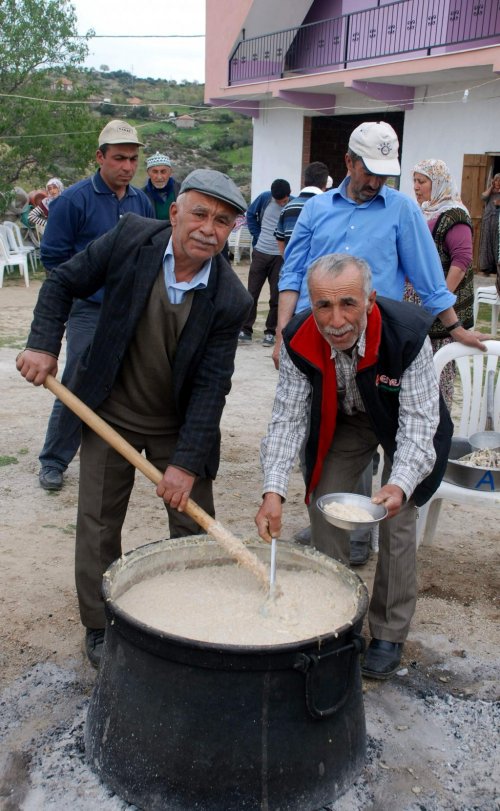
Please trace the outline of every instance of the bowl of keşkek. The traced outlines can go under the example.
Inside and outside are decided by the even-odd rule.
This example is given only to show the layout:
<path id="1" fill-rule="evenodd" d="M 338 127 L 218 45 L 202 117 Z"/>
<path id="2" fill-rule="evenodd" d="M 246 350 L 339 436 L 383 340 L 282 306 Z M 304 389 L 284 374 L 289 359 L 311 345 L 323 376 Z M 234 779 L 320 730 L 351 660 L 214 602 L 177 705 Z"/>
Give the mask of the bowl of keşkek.
<path id="1" fill-rule="evenodd" d="M 319 509 L 327 521 L 340 529 L 352 530 L 372 527 L 387 517 L 388 512 L 386 506 L 373 503 L 369 497 L 351 493 L 332 493 L 321 496 L 316 502 Z"/>

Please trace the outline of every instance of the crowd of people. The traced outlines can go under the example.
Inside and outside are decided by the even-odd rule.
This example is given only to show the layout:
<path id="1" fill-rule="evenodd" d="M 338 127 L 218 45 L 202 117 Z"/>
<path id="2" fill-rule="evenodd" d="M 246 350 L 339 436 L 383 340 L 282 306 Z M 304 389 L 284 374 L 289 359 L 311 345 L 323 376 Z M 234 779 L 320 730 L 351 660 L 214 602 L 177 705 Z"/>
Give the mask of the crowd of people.
<path id="1" fill-rule="evenodd" d="M 37 386 L 56 373 L 64 333 L 67 349 L 62 381 L 165 473 L 156 491 L 165 503 L 172 538 L 197 533 L 201 528 L 182 512 L 190 495 L 211 515 L 215 514 L 212 487 L 220 459 L 220 423 L 239 345 L 251 343 L 260 292 L 267 281 L 271 293 L 262 344 L 271 348 L 279 377 L 268 433 L 262 442 L 263 500 L 255 520 L 262 540 L 279 537 L 290 469 L 300 456 L 310 520 L 307 543 L 350 566 L 367 561 L 369 538 L 352 537 L 326 523 L 315 505 L 319 495 L 335 491 L 371 493 L 374 456 L 380 446 L 385 454 L 382 484 L 371 498 L 387 508 L 389 517 L 383 525 L 368 618 L 371 639 L 361 667 L 367 677 L 386 679 L 397 671 L 416 602 L 416 511 L 438 488 L 447 462 L 453 426 L 442 393 L 450 404 L 453 379 L 437 381 L 431 353 L 450 339 L 484 350 L 480 335 L 472 327 L 471 221 L 443 160 L 422 160 L 412 171 L 417 202 L 386 185 L 387 178 L 400 175 L 398 138 L 385 122 L 364 122 L 351 133 L 345 154 L 346 177 L 332 189 L 327 165 L 317 161 L 306 167 L 303 187 L 293 199 L 289 182 L 279 177 L 248 206 L 232 178 L 218 171 L 197 168 L 178 184 L 168 155 L 156 151 L 146 159 L 148 181 L 142 190 L 132 185 L 142 143 L 134 126 L 116 119 L 106 125 L 98 137 L 95 174 L 52 196 L 47 183 L 46 220 L 40 255 L 48 274 L 40 292 L 27 345 L 15 362 L 21 375 Z M 40 457 L 39 482 L 45 490 L 61 490 L 66 469 L 80 446 L 80 481 L 76 535 L 76 585 L 88 659 L 97 668 L 102 655 L 106 624 L 100 587 L 105 568 L 121 554 L 121 531 L 135 475 L 130 465 L 56 400 Z M 255 243 L 246 290 L 225 258 L 229 233 L 244 214 Z"/>

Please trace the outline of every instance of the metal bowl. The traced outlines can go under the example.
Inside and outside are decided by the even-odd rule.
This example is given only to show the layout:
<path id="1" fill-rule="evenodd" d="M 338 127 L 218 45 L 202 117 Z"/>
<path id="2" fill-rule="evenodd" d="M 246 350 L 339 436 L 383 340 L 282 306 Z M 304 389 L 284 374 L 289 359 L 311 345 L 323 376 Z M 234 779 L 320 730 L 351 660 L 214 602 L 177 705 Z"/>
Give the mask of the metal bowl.
<path id="1" fill-rule="evenodd" d="M 482 467 L 467 465 L 458 461 L 458 459 L 476 450 L 466 438 L 456 436 L 452 438 L 447 467 L 443 479 L 447 482 L 469 489 L 484 492 L 496 492 L 500 491 L 500 470 Z"/>
<path id="2" fill-rule="evenodd" d="M 374 504 L 369 497 L 351 493 L 333 493 L 331 494 L 326 494 L 319 498 L 316 503 L 318 508 L 329 523 L 339 528 L 347 530 L 352 530 L 370 528 L 386 518 L 388 512 L 386 507 L 382 505 Z M 356 521 L 339 518 L 330 514 L 325 510 L 325 506 L 333 502 L 351 505 L 364 508 L 374 517 L 371 521 Z"/>

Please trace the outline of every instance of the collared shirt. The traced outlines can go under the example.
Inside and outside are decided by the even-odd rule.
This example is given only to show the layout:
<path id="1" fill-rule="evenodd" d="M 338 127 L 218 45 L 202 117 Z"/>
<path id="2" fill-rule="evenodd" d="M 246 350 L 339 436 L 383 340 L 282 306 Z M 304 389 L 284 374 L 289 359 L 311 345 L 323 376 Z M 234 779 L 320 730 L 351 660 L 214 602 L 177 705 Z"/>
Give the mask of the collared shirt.
<path id="1" fill-rule="evenodd" d="M 165 284 L 169 301 L 173 304 L 181 304 L 188 290 L 206 288 L 208 283 L 212 260 L 211 258 L 207 260 L 203 266 L 189 282 L 177 282 L 175 274 L 175 263 L 172 242 L 172 237 L 170 239 L 165 252 L 163 261 Z"/>
<path id="2" fill-rule="evenodd" d="M 124 195 L 119 199 L 103 180 L 99 170 L 93 176 L 78 182 L 63 191 L 61 195 L 54 200 L 50 207 L 50 214 L 41 244 L 41 260 L 44 266 L 50 270 L 61 264 L 86 247 L 89 243 L 111 230 L 125 213 L 132 212 L 142 216 L 154 218 L 154 213 L 151 203 L 143 191 L 129 184 Z"/>
<path id="3" fill-rule="evenodd" d="M 366 331 L 364 330 L 350 353 L 339 351 L 332 347 L 331 352 L 331 358 L 335 363 L 336 371 L 337 387 L 338 409 L 345 413 L 351 415 L 357 411 L 365 412 L 366 410 L 355 381 L 355 377 L 359 359 L 365 356 L 366 338 Z"/>
<path id="4" fill-rule="evenodd" d="M 408 500 L 417 486 L 432 470 L 436 457 L 433 440 L 439 421 L 438 388 L 430 341 L 427 337 L 418 355 L 402 375 L 399 399 L 399 425 L 396 436 L 396 450 L 393 461 L 392 472 L 388 483 L 399 485 Z M 281 348 L 278 384 L 268 433 L 261 445 L 261 460 L 264 476 L 263 493 L 274 492 L 286 498 L 290 473 L 298 451 L 306 436 L 312 388 L 308 379 L 293 363 L 283 343 Z M 353 376 L 344 368 L 347 401 L 360 396 Z M 357 395 L 351 392 L 352 387 L 356 389 Z"/>
<path id="5" fill-rule="evenodd" d="M 373 199 L 363 204 L 357 204 L 347 196 L 348 177 L 339 187 L 311 199 L 303 208 L 285 252 L 285 261 L 280 274 L 279 289 L 300 292 L 295 312 L 300 312 L 310 306 L 306 278 L 307 269 L 314 260 L 329 253 L 345 253 L 364 258 L 371 267 L 374 287 L 378 294 L 402 301 L 406 277 L 411 280 L 425 307 L 433 316 L 454 305 L 456 298 L 446 286 L 439 256 L 424 218 L 417 204 L 404 194 L 384 185 Z"/>

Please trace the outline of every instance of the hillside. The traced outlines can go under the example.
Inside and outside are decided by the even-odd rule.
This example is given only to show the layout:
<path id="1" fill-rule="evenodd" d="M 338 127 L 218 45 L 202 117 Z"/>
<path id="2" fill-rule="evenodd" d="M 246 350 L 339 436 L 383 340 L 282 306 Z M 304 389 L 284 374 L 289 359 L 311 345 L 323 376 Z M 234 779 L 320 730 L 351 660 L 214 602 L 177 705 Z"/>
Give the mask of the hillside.
<path id="1" fill-rule="evenodd" d="M 88 89 L 87 99 L 94 101 L 92 108 L 103 124 L 112 118 L 123 118 L 138 127 L 146 145 L 144 152 L 148 155 L 158 150 L 167 153 L 172 161 L 176 178 L 181 180 L 192 170 L 199 167 L 213 168 L 230 174 L 246 195 L 250 190 L 252 130 L 251 118 L 224 109 L 207 107 L 203 101 L 204 85 L 197 83 L 168 81 L 157 79 L 136 77 L 125 71 L 114 71 L 78 70 L 71 73 L 73 84 L 79 90 Z M 179 129 L 176 124 L 176 118 L 186 114 L 192 116 L 195 126 L 191 129 Z M 146 173 L 143 161 L 133 182 L 138 186 L 145 182 Z"/>

